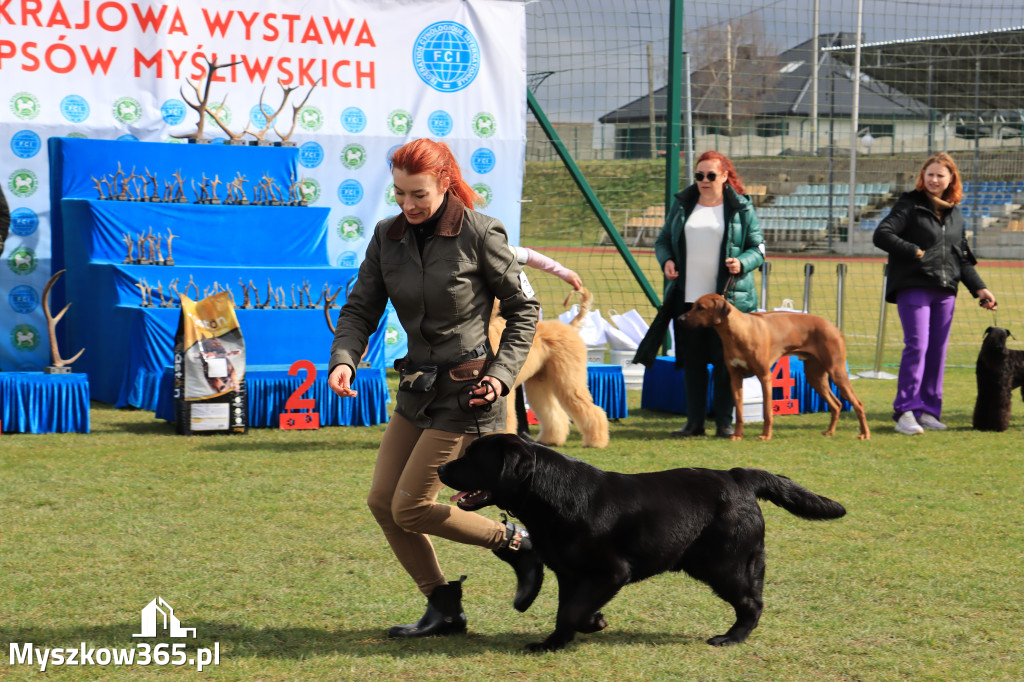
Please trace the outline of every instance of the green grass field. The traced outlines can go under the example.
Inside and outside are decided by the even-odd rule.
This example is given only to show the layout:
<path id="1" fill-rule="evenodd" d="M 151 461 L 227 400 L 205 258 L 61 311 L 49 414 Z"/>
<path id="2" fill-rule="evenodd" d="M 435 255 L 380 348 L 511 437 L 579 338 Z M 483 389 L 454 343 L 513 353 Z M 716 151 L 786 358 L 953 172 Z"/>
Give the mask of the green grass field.
<path id="1" fill-rule="evenodd" d="M 220 664 L 197 674 L 186 666 L 50 667 L 46 679 L 144 679 L 167 676 L 219 680 L 332 680 L 553 679 L 604 680 L 1015 680 L 1024 673 L 1019 631 L 1023 619 L 1021 566 L 1024 555 L 1024 506 L 1020 505 L 1024 406 L 1015 396 L 1013 428 L 1004 434 L 984 434 L 969 429 L 975 391 L 972 370 L 952 369 L 946 383 L 946 432 L 908 438 L 893 433 L 890 415 L 895 382 L 860 380 L 853 384 L 868 408 L 873 439 L 859 443 L 853 413 L 844 413 L 835 438 L 822 438 L 827 414 L 780 417 L 773 442 L 668 439 L 682 417 L 639 410 L 640 392 L 630 392 L 630 417 L 612 425 L 612 444 L 602 451 L 583 450 L 576 433 L 562 451 L 604 468 L 633 473 L 680 466 L 767 468 L 846 504 L 849 514 L 839 521 L 808 523 L 766 503 L 768 561 L 764 616 L 746 645 L 714 649 L 703 642 L 732 624 L 731 609 L 703 585 L 676 573 L 627 587 L 604 610 L 610 626 L 557 654 L 525 655 L 523 646 L 547 634 L 553 624 L 557 590 L 552 574 L 536 604 L 524 615 L 512 610 L 512 571 L 487 551 L 438 540 L 439 557 L 452 580 L 464 572 L 469 636 L 393 643 L 382 636 L 387 626 L 417 619 L 424 602 L 393 558 L 364 503 L 382 427 L 324 429 L 318 432 L 255 430 L 244 436 L 181 437 L 150 413 L 93 406 L 93 434 L 0 435 L 0 625 L 0 679 L 39 679 L 38 667 L 10 664 L 10 642 L 42 648 L 134 648 L 140 625 L 140 610 L 158 595 L 172 605 L 183 626 L 198 629 L 187 649 L 219 646 Z"/>

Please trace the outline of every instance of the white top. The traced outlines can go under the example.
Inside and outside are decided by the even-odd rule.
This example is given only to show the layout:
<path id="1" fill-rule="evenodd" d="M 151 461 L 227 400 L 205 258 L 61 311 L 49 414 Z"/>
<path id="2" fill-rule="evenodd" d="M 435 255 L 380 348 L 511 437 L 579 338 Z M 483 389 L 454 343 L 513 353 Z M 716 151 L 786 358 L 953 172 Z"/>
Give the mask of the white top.
<path id="1" fill-rule="evenodd" d="M 685 302 L 692 303 L 705 294 L 716 293 L 717 276 L 720 270 L 721 246 L 725 230 L 724 217 L 724 203 L 710 208 L 698 203 L 688 217 L 684 226 L 684 235 L 686 242 L 686 262 L 684 292 Z"/>

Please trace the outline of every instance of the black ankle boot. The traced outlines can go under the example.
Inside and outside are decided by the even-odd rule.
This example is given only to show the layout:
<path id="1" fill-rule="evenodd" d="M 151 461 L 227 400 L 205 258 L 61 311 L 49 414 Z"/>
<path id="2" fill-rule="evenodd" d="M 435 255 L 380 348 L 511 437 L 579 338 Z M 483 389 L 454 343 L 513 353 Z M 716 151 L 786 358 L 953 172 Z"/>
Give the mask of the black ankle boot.
<path id="1" fill-rule="evenodd" d="M 528 532 L 525 528 L 503 519 L 506 526 L 506 535 L 505 544 L 500 548 L 492 551 L 496 556 L 512 566 L 517 577 L 517 588 L 513 603 L 516 610 L 524 612 L 530 607 L 539 593 L 543 582 L 543 563 L 534 548 Z"/>
<path id="2" fill-rule="evenodd" d="M 703 420 L 697 421 L 689 421 L 689 419 L 683 427 L 670 433 L 670 436 L 679 438 L 683 438 L 706 435 L 705 429 Z"/>
<path id="3" fill-rule="evenodd" d="M 462 585 L 467 576 L 463 575 L 460 580 L 436 587 L 429 596 L 426 612 L 417 623 L 393 626 L 388 631 L 388 638 L 411 638 L 459 634 L 467 631 L 467 618 L 461 607 Z"/>

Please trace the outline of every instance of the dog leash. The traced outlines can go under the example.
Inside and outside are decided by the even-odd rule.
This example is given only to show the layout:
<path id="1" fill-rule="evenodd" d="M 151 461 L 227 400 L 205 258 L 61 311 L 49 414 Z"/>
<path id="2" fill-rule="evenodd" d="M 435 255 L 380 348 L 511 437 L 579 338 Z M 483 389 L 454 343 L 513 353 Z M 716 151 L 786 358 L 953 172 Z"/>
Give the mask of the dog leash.
<path id="1" fill-rule="evenodd" d="M 489 412 L 493 404 L 497 400 L 498 395 L 489 381 L 485 384 L 479 383 L 469 386 L 464 394 L 466 397 L 464 405 L 460 398 L 459 403 L 462 410 L 470 412 L 473 416 L 478 438 L 482 435 L 479 423 L 478 411 Z M 486 384 L 487 391 L 482 398 L 488 402 L 484 405 L 474 406 L 469 406 L 469 401 L 480 396 L 476 396 L 472 391 Z"/>
<path id="2" fill-rule="evenodd" d="M 993 326 L 999 327 L 998 320 L 998 303 L 996 306 L 990 310 L 993 315 Z M 982 299 L 979 301 L 979 305 L 983 305 L 988 299 Z"/>
<path id="3" fill-rule="evenodd" d="M 729 290 L 734 286 L 735 282 L 735 275 L 730 274 L 721 295 L 725 297 Z"/>

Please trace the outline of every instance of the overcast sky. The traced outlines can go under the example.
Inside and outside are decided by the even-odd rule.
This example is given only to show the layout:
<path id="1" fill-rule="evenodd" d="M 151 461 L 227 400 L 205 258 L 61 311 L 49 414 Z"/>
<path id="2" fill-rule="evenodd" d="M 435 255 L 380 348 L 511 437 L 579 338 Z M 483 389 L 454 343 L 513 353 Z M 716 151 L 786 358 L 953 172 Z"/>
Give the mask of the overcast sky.
<path id="1" fill-rule="evenodd" d="M 666 78 L 669 0 L 535 0 L 527 3 L 528 72 L 554 71 L 535 92 L 552 120 L 589 121 L 648 92 L 647 44 L 652 46 L 655 68 L 654 87 L 664 87 Z M 867 43 L 1024 26 L 1024 0 L 963 0 L 957 1 L 863 0 L 862 32 Z M 725 26 L 731 23 L 740 34 L 760 33 L 764 46 L 778 53 L 813 37 L 814 0 L 780 0 L 760 3 L 756 0 L 705 0 L 687 2 L 683 11 L 688 52 L 713 51 Z M 819 0 L 818 32 L 857 31 L 857 0 Z"/>

